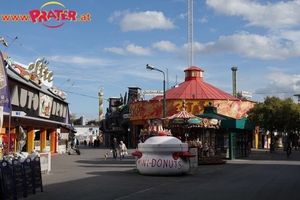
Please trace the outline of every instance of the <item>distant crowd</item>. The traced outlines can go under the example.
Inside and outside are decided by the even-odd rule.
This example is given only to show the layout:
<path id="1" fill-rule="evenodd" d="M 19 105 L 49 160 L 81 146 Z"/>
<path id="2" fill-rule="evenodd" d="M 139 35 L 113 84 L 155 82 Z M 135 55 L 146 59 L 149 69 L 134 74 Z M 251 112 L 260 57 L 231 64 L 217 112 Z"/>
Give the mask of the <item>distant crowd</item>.
<path id="1" fill-rule="evenodd" d="M 97 138 L 93 140 L 95 141 L 89 140 L 90 141 L 84 140 L 84 142 L 83 142 L 86 147 L 88 144 L 89 148 L 100 148 L 98 147 L 102 146 L 103 141 L 101 136 L 100 138 Z"/>

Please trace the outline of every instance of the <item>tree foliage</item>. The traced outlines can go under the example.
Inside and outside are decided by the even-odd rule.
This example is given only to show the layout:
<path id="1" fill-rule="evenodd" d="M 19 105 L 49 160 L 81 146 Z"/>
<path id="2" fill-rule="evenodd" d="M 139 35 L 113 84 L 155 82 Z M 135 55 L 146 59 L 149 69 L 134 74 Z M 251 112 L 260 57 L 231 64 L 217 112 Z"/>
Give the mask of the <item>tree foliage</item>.
<path id="1" fill-rule="evenodd" d="M 293 102 L 292 98 L 281 99 L 277 97 L 266 97 L 264 102 L 256 104 L 253 108 L 248 111 L 248 119 L 253 122 L 258 126 L 264 129 L 272 132 L 276 130 L 277 131 L 281 131 L 293 132 L 297 130 L 299 125 L 300 119 L 300 109 L 299 105 Z"/>
<path id="2" fill-rule="evenodd" d="M 70 116 L 71 123 L 75 124 L 74 123 L 74 122 L 76 119 L 76 114 L 75 113 L 71 113 Z"/>

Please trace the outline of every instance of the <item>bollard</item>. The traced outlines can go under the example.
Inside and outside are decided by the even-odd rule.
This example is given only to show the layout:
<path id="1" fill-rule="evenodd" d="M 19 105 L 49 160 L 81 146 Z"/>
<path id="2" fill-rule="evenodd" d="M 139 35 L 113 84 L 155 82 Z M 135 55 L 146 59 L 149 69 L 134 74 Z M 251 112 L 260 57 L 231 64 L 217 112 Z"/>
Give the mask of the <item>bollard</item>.
<path id="1" fill-rule="evenodd" d="M 137 164 L 138 156 L 135 156 L 135 168 L 133 170 L 134 173 L 139 173 L 139 170 L 137 168 Z"/>
<path id="2" fill-rule="evenodd" d="M 196 148 L 191 148 L 190 147 L 189 152 L 196 155 L 195 157 L 190 157 L 189 160 L 190 161 L 189 164 L 190 168 L 188 174 L 195 174 L 197 170 L 198 166 L 198 149 Z"/>

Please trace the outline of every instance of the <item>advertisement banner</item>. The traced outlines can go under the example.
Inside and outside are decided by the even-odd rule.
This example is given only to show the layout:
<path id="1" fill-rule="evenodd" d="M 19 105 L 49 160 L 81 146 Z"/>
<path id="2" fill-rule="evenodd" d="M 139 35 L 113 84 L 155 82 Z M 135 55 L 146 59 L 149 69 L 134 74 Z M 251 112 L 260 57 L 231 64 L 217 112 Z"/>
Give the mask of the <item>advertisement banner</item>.
<path id="1" fill-rule="evenodd" d="M 9 113 L 11 110 L 10 93 L 9 94 L 8 81 L 7 74 L 3 58 L 2 53 L 1 51 L 0 53 L 0 106 L 4 107 L 3 108 L 3 111 Z"/>

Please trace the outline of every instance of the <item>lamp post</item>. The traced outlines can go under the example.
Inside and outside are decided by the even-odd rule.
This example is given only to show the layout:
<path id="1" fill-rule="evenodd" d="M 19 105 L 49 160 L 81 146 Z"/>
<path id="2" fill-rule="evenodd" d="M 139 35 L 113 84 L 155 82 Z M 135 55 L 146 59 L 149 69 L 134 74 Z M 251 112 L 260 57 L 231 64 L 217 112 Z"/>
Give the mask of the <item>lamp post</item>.
<path id="1" fill-rule="evenodd" d="M 127 141 L 127 148 L 130 148 L 130 126 L 128 126 L 127 133 L 127 138 L 128 136 Z"/>
<path id="2" fill-rule="evenodd" d="M 146 69 L 159 71 L 159 72 L 163 73 L 163 118 L 167 117 L 166 116 L 166 98 L 165 83 L 165 75 L 164 71 L 163 71 L 148 64 L 146 65 Z"/>

